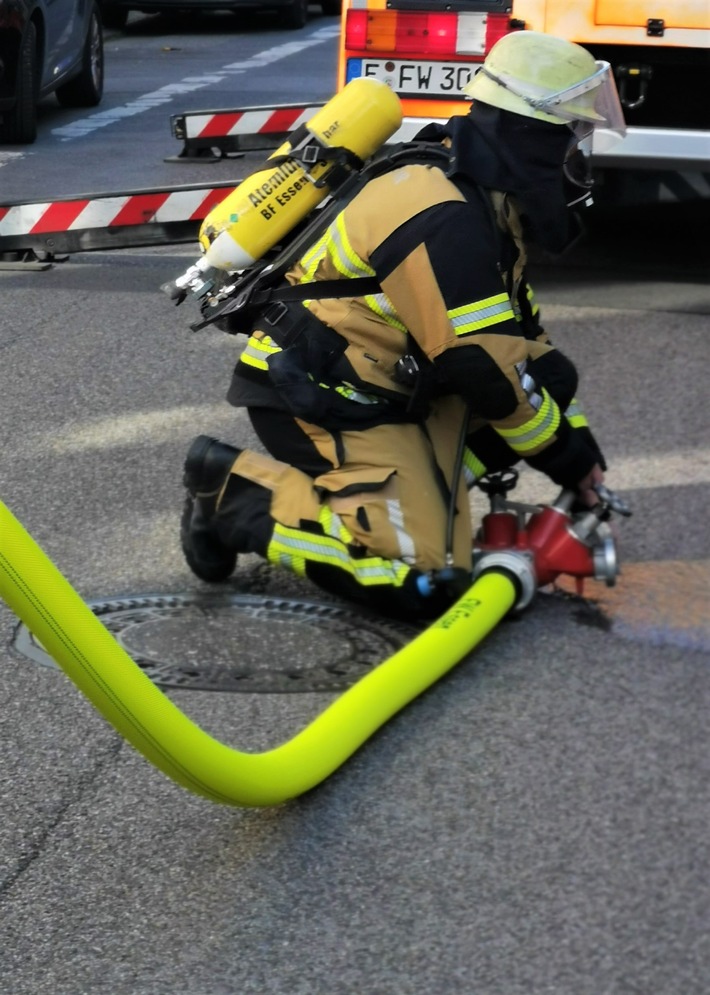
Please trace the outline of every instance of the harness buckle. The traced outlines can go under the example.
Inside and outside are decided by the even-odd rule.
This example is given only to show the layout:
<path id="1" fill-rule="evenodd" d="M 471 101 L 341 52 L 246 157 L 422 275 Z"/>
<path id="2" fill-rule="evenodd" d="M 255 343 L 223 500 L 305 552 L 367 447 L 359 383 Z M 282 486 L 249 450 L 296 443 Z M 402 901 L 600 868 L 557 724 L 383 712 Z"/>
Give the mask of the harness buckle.
<path id="1" fill-rule="evenodd" d="M 265 322 L 273 327 L 278 326 L 283 320 L 289 312 L 288 305 L 282 301 L 276 301 L 269 305 L 262 314 L 262 317 Z"/>

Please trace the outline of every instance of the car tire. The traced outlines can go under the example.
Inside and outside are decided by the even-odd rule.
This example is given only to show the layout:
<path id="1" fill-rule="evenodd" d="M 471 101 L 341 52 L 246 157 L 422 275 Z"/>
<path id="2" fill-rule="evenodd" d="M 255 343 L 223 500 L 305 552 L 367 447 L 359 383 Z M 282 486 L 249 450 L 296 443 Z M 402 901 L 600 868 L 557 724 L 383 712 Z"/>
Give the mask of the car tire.
<path id="1" fill-rule="evenodd" d="M 107 4 L 102 6 L 102 19 L 104 26 L 110 29 L 122 30 L 126 26 L 130 9 Z"/>
<path id="2" fill-rule="evenodd" d="M 280 19 L 281 24 L 284 28 L 295 30 L 302 29 L 306 25 L 308 18 L 308 12 L 309 0 L 291 0 L 287 7 L 282 8 Z"/>
<path id="3" fill-rule="evenodd" d="M 103 95 L 104 73 L 103 30 L 98 7 L 94 3 L 89 20 L 89 27 L 84 45 L 81 68 L 79 74 L 57 89 L 57 99 L 62 106 L 71 107 L 91 107 L 99 104 Z"/>
<path id="4" fill-rule="evenodd" d="M 5 113 L 0 128 L 0 142 L 10 144 L 32 144 L 37 136 L 37 98 L 38 84 L 36 28 L 31 20 L 27 26 L 18 55 L 18 61 L 15 94 L 16 102 L 11 111 Z"/>
<path id="5" fill-rule="evenodd" d="M 328 16 L 340 16 L 342 9 L 342 0 L 321 0 L 320 4 L 323 15 Z"/>

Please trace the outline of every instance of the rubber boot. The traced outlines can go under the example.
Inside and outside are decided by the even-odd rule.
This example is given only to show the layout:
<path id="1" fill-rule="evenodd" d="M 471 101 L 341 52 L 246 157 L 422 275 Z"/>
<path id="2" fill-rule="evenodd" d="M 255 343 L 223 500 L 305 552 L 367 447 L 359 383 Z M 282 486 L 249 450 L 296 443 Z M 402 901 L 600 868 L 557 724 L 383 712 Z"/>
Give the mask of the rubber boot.
<path id="1" fill-rule="evenodd" d="M 241 450 L 207 436 L 198 436 L 191 445 L 185 461 L 183 482 L 188 492 L 182 515 L 180 535 L 183 553 L 190 568 L 200 579 L 210 583 L 224 582 L 231 576 L 237 564 L 237 552 L 221 543 L 217 534 L 215 517 L 217 500 L 233 465 Z"/>

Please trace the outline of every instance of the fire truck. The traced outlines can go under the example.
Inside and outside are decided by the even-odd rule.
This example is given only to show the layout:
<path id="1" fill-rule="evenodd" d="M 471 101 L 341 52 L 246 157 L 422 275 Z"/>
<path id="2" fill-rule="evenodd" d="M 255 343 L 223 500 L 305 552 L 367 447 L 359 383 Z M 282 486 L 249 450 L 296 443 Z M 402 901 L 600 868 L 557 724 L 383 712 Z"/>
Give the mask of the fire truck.
<path id="1" fill-rule="evenodd" d="M 460 92 L 482 62 L 492 45 L 507 32 L 530 29 L 545 32 L 579 43 L 613 68 L 628 127 L 627 136 L 610 151 L 593 150 L 597 199 L 623 203 L 710 198 L 710 2 L 706 0 L 344 0 L 338 67 L 338 88 L 357 76 L 371 76 L 384 81 L 400 96 L 404 113 L 403 126 L 391 141 L 410 140 L 427 121 L 446 121 L 450 116 L 468 111 L 468 99 Z"/>

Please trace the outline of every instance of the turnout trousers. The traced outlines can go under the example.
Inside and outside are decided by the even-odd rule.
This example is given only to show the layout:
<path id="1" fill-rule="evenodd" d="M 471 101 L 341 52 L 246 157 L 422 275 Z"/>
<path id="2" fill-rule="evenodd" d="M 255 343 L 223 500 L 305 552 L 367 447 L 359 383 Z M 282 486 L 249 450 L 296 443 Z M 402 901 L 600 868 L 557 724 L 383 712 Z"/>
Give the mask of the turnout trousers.
<path id="1" fill-rule="evenodd" d="M 465 403 L 453 396 L 439 399 L 422 423 L 388 424 L 352 431 L 329 432 L 282 411 L 264 408 L 248 409 L 253 427 L 270 455 L 243 449 L 235 460 L 217 501 L 215 524 L 220 542 L 238 551 L 256 551 L 274 564 L 305 576 L 332 593 L 354 599 L 390 614 L 434 616 L 444 610 L 454 598 L 423 597 L 419 577 L 446 566 L 448 534 L 454 565 L 469 574 L 472 563 L 472 528 L 465 474 L 461 472 L 454 483 L 456 456 L 466 415 Z M 449 528 L 450 507 L 454 518 Z"/>

